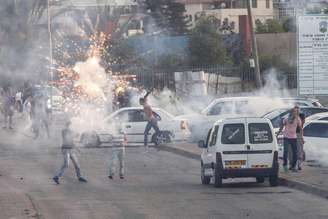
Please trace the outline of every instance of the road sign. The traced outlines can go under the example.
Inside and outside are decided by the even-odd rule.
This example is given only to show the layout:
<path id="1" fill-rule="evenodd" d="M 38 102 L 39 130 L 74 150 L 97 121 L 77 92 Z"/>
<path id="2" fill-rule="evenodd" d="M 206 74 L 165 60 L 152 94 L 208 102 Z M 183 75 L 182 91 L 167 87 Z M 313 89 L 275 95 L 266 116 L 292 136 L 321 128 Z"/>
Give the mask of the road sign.
<path id="1" fill-rule="evenodd" d="M 324 15 L 313 15 L 309 16 L 299 16 L 298 19 L 298 91 L 299 95 L 328 95 L 328 16 Z"/>

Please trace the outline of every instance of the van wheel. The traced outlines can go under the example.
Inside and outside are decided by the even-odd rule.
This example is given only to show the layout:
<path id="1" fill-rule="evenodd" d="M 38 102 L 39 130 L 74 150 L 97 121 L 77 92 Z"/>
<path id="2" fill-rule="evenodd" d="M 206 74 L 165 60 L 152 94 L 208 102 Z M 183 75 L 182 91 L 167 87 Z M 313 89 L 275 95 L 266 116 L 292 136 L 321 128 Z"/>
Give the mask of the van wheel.
<path id="1" fill-rule="evenodd" d="M 205 167 L 204 169 L 203 164 L 201 164 L 201 181 L 203 185 L 207 185 L 210 184 L 211 177 L 207 176 L 205 176 Z"/>
<path id="2" fill-rule="evenodd" d="M 279 180 L 278 175 L 271 175 L 269 178 L 270 186 L 274 187 L 278 186 L 279 182 Z"/>
<path id="3" fill-rule="evenodd" d="M 219 172 L 219 168 L 217 164 L 215 164 L 214 175 L 214 187 L 218 188 L 222 187 L 222 177 Z"/>
<path id="4" fill-rule="evenodd" d="M 264 183 L 265 179 L 264 177 L 256 177 L 256 182 L 259 183 Z"/>

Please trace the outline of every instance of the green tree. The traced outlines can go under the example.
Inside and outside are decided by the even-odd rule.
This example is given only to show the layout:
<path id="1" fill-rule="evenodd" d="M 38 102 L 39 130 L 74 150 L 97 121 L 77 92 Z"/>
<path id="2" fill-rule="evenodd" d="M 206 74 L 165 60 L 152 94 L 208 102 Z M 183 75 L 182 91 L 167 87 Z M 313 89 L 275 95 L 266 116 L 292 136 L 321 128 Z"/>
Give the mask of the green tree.
<path id="1" fill-rule="evenodd" d="M 256 33 L 278 33 L 285 32 L 284 28 L 283 27 L 279 22 L 278 20 L 273 19 L 269 19 L 264 22 L 266 23 L 262 23 L 260 20 L 256 20 L 255 22 L 256 28 Z"/>
<path id="2" fill-rule="evenodd" d="M 287 18 L 284 20 L 282 25 L 285 32 L 296 32 L 296 22 L 295 18 L 290 18 L 292 17 L 288 18 Z"/>
<path id="3" fill-rule="evenodd" d="M 255 22 L 256 29 L 256 33 L 267 33 L 267 29 L 266 25 L 261 22 L 261 20 L 257 19 Z"/>
<path id="4" fill-rule="evenodd" d="M 218 64 L 231 63 L 231 59 L 227 55 L 226 49 L 223 44 L 221 37 L 217 29 L 213 23 L 206 17 L 202 17 L 198 22 L 195 27 L 191 32 L 189 36 L 189 42 L 190 62 L 194 65 L 213 65 Z"/>
<path id="5" fill-rule="evenodd" d="M 43 59 L 43 63 L 45 59 L 38 50 L 31 58 L 30 52 L 38 47 L 40 48 L 42 45 L 36 45 L 40 28 L 39 21 L 47 7 L 47 0 L 2 0 L 0 6 L 0 12 L 1 16 L 0 23 L 0 67 L 2 70 L 2 80 L 6 80 L 4 74 L 8 74 L 10 78 L 19 79 L 27 74 L 15 75 L 15 72 L 28 71 L 27 66 L 31 67 L 35 63 L 38 58 Z M 33 67 L 33 72 L 38 71 Z M 46 24 L 44 29 L 46 30 Z M 33 63 L 31 60 L 33 57 Z"/>
<path id="6" fill-rule="evenodd" d="M 160 30 L 162 32 L 169 34 L 177 35 L 186 34 L 188 30 L 189 22 L 188 18 L 184 14 L 186 10 L 184 4 L 179 3 L 173 0 L 144 0 L 144 6 L 145 10 L 150 13 L 150 15 L 154 21 L 155 25 L 152 31 Z"/>
<path id="7" fill-rule="evenodd" d="M 266 19 L 266 24 L 268 33 L 279 33 L 284 32 L 284 30 L 282 26 L 279 22 L 278 20 L 274 19 L 268 19 L 267 21 Z"/>

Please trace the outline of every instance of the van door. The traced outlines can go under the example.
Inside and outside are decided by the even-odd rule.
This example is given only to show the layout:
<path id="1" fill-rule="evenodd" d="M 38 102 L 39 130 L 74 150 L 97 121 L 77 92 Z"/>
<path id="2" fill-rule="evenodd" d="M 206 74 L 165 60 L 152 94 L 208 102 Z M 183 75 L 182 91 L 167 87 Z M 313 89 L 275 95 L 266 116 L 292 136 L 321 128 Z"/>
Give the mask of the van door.
<path id="1" fill-rule="evenodd" d="M 258 118 L 247 118 L 247 128 L 248 136 L 247 140 L 248 146 L 248 168 L 271 168 L 273 161 L 273 154 L 277 149 L 276 139 L 273 136 L 273 129 L 271 124 L 262 119 Z"/>
<path id="2" fill-rule="evenodd" d="M 210 164 L 211 163 L 215 163 L 216 161 L 216 156 L 217 148 L 216 146 L 219 129 L 219 125 L 215 125 L 211 130 L 211 132 L 207 139 L 207 144 L 206 155 L 205 160 L 206 158 L 206 163 Z"/>
<path id="3" fill-rule="evenodd" d="M 231 119 L 226 123 L 222 123 L 222 129 L 220 143 L 218 149 L 222 152 L 223 167 L 228 169 L 235 168 L 247 168 L 248 164 L 247 165 L 248 157 L 246 145 L 246 119 L 242 118 L 242 119 Z"/>

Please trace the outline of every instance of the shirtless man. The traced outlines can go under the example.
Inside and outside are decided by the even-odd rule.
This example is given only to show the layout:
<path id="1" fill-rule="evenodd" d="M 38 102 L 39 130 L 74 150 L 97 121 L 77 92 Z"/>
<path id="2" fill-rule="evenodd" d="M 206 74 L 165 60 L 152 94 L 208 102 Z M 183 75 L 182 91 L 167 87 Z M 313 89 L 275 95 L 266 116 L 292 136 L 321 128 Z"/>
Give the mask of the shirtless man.
<path id="1" fill-rule="evenodd" d="M 139 101 L 140 105 L 142 105 L 144 110 L 145 115 L 148 122 L 145 128 L 144 135 L 144 145 L 147 149 L 148 151 L 148 136 L 149 132 L 151 129 L 152 128 L 154 129 L 156 134 L 159 135 L 160 131 L 157 122 L 157 120 L 154 115 L 151 106 L 148 104 L 147 99 L 148 95 L 152 92 L 150 91 L 143 97 L 145 98 L 140 98 Z"/>

